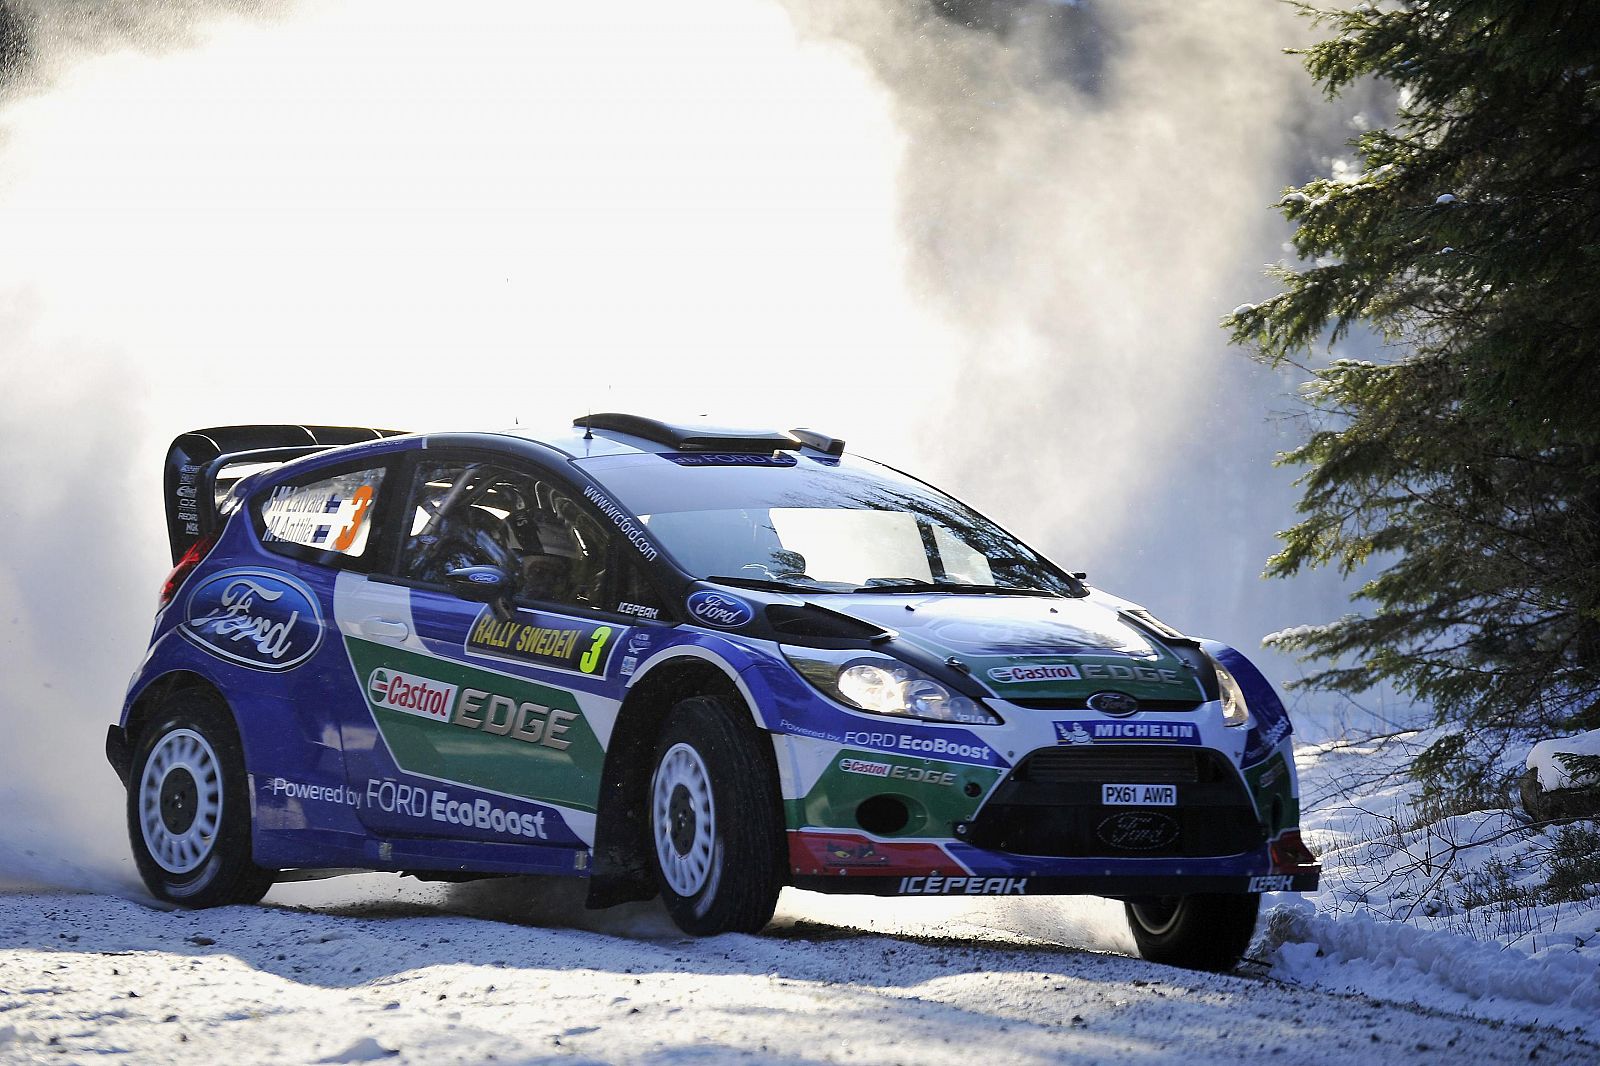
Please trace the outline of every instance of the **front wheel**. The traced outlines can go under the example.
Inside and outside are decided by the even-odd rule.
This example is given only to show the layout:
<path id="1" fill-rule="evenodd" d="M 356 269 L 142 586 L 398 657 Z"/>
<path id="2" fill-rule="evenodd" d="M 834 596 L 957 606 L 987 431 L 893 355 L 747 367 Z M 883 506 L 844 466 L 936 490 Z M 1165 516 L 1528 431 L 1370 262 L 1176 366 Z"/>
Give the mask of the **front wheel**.
<path id="1" fill-rule="evenodd" d="M 1155 898 L 1124 903 L 1130 927 L 1141 956 L 1146 960 L 1190 969 L 1220 972 L 1232 970 L 1241 959 L 1253 935 L 1260 906 L 1260 893 L 1202 894 Z"/>
<path id="2" fill-rule="evenodd" d="M 135 751 L 128 789 L 127 816 L 131 846 L 140 875 L 153 896 L 185 907 L 198 908 L 258 901 L 272 884 L 272 872 L 256 866 L 251 858 L 249 799 L 241 749 L 231 717 L 213 701 L 195 693 L 179 693 L 158 711 L 149 727 L 142 731 Z"/>
<path id="3" fill-rule="evenodd" d="M 695 935 L 758 931 L 770 921 L 784 878 L 784 831 L 772 758 L 742 707 L 719 697 L 694 697 L 679 702 L 669 714 L 658 743 L 648 797 L 653 865 L 666 908 L 680 930 Z"/>

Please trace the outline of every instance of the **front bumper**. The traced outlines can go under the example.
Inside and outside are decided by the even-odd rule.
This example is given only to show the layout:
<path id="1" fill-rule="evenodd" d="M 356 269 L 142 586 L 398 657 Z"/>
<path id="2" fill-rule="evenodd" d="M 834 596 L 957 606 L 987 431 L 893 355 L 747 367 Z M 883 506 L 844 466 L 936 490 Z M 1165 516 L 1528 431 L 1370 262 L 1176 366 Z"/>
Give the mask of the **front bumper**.
<path id="1" fill-rule="evenodd" d="M 808 693 L 796 692 L 777 724 L 775 742 L 785 798 L 791 884 L 814 891 L 892 895 L 1086 894 L 1129 897 L 1315 890 L 1321 869 L 1300 843 L 1291 751 L 1273 750 L 1270 772 L 1241 770 L 1248 733 L 1206 710 L 1142 712 L 1137 719 L 1108 719 L 1082 709 L 1029 707 L 996 701 L 1004 725 L 976 727 L 889 720 L 846 711 Z"/>
<path id="2" fill-rule="evenodd" d="M 789 833 L 792 882 L 798 888 L 820 892 L 881 895 L 1095 895 L 1133 898 L 1204 893 L 1243 893 L 1269 891 L 1314 891 L 1318 886 L 1321 868 L 1312 864 L 1275 869 L 1268 845 L 1243 854 L 1197 858 L 1124 858 L 1027 856 L 979 848 L 956 841 L 878 841 L 860 834 L 808 830 Z"/>

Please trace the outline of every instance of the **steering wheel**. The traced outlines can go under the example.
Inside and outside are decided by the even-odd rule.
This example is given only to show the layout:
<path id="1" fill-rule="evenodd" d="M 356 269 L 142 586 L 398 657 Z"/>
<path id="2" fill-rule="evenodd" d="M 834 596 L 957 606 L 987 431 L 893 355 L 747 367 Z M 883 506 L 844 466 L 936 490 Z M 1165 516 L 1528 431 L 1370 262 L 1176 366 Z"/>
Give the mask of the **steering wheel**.
<path id="1" fill-rule="evenodd" d="M 422 546 L 415 557 L 412 569 L 416 574 L 423 574 L 442 556 L 452 551 L 460 551 L 486 558 L 490 565 L 495 565 L 510 573 L 515 571 L 516 562 L 511 550 L 482 525 L 487 519 L 470 506 L 451 514 L 435 514 L 429 524 L 432 540 Z"/>
<path id="2" fill-rule="evenodd" d="M 469 508 L 465 514 L 458 516 L 446 526 L 448 533 L 464 547 L 479 552 L 488 557 L 490 563 L 509 572 L 515 567 L 515 560 L 511 551 L 485 524 L 493 519 L 488 519 L 475 509 Z"/>

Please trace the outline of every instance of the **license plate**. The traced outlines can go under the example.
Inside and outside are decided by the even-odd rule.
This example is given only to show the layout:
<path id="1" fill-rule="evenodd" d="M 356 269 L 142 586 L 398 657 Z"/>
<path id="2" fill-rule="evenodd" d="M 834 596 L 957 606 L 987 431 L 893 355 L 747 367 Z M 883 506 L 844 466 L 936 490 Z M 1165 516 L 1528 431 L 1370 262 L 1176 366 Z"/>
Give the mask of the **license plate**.
<path id="1" fill-rule="evenodd" d="M 1102 803 L 1106 805 L 1127 806 L 1175 806 L 1177 802 L 1177 791 L 1175 785 L 1147 784 L 1102 784 Z"/>

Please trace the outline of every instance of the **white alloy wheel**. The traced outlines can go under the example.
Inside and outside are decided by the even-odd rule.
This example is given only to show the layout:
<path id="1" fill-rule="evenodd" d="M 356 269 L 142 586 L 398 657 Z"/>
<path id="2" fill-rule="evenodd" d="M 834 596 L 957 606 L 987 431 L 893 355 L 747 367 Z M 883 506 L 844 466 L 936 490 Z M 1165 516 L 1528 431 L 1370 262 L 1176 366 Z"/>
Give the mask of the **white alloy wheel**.
<path id="1" fill-rule="evenodd" d="M 715 812 L 709 772 L 699 752 L 689 744 L 677 743 L 662 755 L 652 781 L 652 821 L 654 841 L 662 875 L 672 891 L 681 897 L 691 897 L 705 885 L 712 870 L 716 827 Z"/>
<path id="2" fill-rule="evenodd" d="M 222 817 L 223 785 L 219 760 L 205 737 L 192 729 L 178 728 L 162 736 L 146 758 L 139 786 L 139 821 L 145 843 L 152 858 L 166 871 L 180 875 L 192 872 L 210 857 L 218 836 Z"/>

